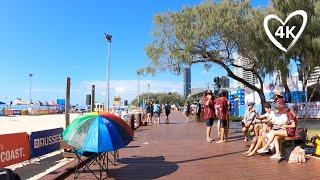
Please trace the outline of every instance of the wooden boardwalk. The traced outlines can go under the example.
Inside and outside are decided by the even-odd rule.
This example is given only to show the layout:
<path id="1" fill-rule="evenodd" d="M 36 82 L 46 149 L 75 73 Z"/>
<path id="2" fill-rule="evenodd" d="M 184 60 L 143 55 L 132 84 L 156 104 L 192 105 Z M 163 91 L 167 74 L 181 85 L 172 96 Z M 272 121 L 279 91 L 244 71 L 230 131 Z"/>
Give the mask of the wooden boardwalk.
<path id="1" fill-rule="evenodd" d="M 288 163 L 284 161 L 280 163 L 274 160 L 270 160 L 269 156 L 261 156 L 257 155 L 249 158 L 243 156 L 242 154 L 248 147 L 249 143 L 243 142 L 241 134 L 239 133 L 240 127 L 239 123 L 232 124 L 230 135 L 230 142 L 226 143 L 218 144 L 214 142 L 208 144 L 205 140 L 205 124 L 196 122 L 189 123 L 185 123 L 185 119 L 180 112 L 172 112 L 171 120 L 170 124 L 165 124 L 140 127 L 135 133 L 135 137 L 134 141 L 130 143 L 128 147 L 120 150 L 120 164 L 116 166 L 109 166 L 109 175 L 108 179 L 176 179 L 283 179 L 287 178 L 300 179 L 320 179 L 320 160 L 311 159 L 305 164 Z M 78 179 L 94 179 L 93 175 L 89 173 L 79 175 Z M 214 127 L 213 138 L 217 137 L 216 130 Z M 67 179 L 74 179 L 72 173 Z M 50 174 L 43 179 L 50 179 Z"/>

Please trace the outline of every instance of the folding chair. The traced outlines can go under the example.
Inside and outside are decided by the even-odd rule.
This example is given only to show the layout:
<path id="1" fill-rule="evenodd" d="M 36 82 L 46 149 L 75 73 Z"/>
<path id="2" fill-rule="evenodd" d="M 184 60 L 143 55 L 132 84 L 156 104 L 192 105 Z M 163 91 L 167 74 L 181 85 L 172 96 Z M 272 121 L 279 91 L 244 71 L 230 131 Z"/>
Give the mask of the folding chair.
<path id="1" fill-rule="evenodd" d="M 108 166 L 108 162 L 109 162 L 115 166 L 116 166 L 118 161 L 119 161 L 119 150 L 115 150 L 117 151 L 109 152 L 107 154 L 107 164 Z M 109 158 L 109 153 L 113 158 L 113 163 Z"/>
<path id="2" fill-rule="evenodd" d="M 88 171 L 92 173 L 97 179 L 101 179 L 102 177 L 102 172 L 105 171 L 107 176 L 108 174 L 108 165 L 105 163 L 106 153 L 99 153 L 87 152 L 83 152 L 75 150 L 74 153 L 75 153 L 78 160 L 78 163 L 76 167 L 75 172 L 74 179 L 77 179 L 79 175 L 83 172 Z M 90 169 L 91 164 L 92 166 L 93 164 L 97 164 L 99 167 L 100 178 Z M 82 171 L 79 171 L 79 167 L 83 164 Z M 85 160 L 84 160 L 80 157 L 86 157 L 89 159 Z"/>

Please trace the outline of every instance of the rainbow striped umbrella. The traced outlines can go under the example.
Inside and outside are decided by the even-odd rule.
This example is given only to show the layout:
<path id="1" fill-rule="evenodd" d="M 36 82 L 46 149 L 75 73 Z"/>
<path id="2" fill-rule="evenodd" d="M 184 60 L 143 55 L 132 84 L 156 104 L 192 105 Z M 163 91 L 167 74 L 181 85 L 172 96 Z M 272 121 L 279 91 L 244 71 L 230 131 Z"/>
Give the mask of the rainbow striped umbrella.
<path id="1" fill-rule="evenodd" d="M 63 138 L 66 143 L 74 147 L 76 150 L 84 152 L 92 152 L 97 153 L 114 151 L 124 147 L 130 143 L 133 139 L 134 132 L 127 124 L 125 121 L 115 115 L 103 112 L 97 113 L 91 113 L 81 116 L 77 118 L 64 130 L 63 134 Z"/>

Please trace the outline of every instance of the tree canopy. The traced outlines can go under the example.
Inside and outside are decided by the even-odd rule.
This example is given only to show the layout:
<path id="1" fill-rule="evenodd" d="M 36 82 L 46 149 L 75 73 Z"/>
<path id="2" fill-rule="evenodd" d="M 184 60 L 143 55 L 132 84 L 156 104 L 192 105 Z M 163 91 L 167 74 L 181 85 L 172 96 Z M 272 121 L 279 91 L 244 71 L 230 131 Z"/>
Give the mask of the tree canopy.
<path id="1" fill-rule="evenodd" d="M 168 93 L 144 93 L 140 95 L 140 105 L 144 99 L 145 101 L 149 100 L 147 99 L 155 101 L 159 101 L 160 104 L 166 104 L 168 101 L 170 104 L 183 105 L 184 101 L 184 100 L 178 93 L 174 92 L 175 93 L 170 92 Z M 136 98 L 130 103 L 133 105 L 137 105 L 138 103 L 138 99 Z"/>
<path id="2" fill-rule="evenodd" d="M 298 0 L 291 1 L 274 1 L 272 6 L 265 8 L 251 8 L 249 0 L 221 0 L 220 2 L 206 1 L 194 7 L 185 7 L 181 11 L 173 12 L 167 12 L 155 15 L 154 20 L 154 27 L 152 35 L 152 39 L 146 47 L 146 52 L 150 60 L 150 66 L 145 69 L 146 72 L 165 71 L 169 71 L 178 74 L 183 67 L 198 63 L 202 63 L 206 69 L 210 68 L 213 64 L 217 64 L 226 71 L 228 76 L 238 81 L 259 94 L 262 104 L 266 101 L 263 91 L 263 80 L 266 75 L 281 71 L 284 78 L 289 76 L 290 70 L 288 66 L 290 58 L 295 57 L 309 70 L 314 68 L 318 61 L 319 47 L 320 47 L 318 38 L 319 24 L 317 12 L 320 6 L 316 1 L 308 0 L 303 2 Z M 270 13 L 279 13 L 282 19 L 296 8 L 306 10 L 312 19 L 310 24 L 308 24 L 305 31 L 298 42 L 290 52 L 285 54 L 271 43 L 265 32 L 263 26 L 263 20 L 266 15 Z M 257 80 L 259 85 L 252 84 L 233 72 L 234 68 L 240 68 L 248 72 L 252 73 Z M 235 58 L 235 53 L 249 60 L 248 64 L 238 64 Z M 270 23 L 271 28 L 276 27 L 276 23 Z"/>

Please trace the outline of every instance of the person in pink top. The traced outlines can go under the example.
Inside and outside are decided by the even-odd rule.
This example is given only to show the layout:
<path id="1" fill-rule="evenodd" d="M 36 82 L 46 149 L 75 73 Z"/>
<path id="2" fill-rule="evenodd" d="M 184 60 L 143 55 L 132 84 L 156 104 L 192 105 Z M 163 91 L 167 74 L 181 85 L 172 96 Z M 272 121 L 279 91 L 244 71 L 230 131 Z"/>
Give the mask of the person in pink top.
<path id="1" fill-rule="evenodd" d="M 207 90 L 204 95 L 203 99 L 203 103 L 204 119 L 207 127 L 206 128 L 206 134 L 207 142 L 210 143 L 214 140 L 211 137 L 211 130 L 213 123 L 215 117 L 214 98 L 213 94 L 211 90 Z"/>
<path id="2" fill-rule="evenodd" d="M 281 125 L 280 129 L 270 131 L 271 135 L 271 136 L 268 140 L 267 144 L 265 146 L 258 150 L 258 153 L 264 153 L 268 151 L 267 149 L 269 145 L 273 142 L 274 142 L 276 153 L 272 156 L 269 158 L 276 159 L 281 159 L 279 139 L 285 137 L 294 137 L 295 135 L 296 128 L 297 124 L 297 119 L 294 113 L 284 105 L 279 105 L 278 108 L 280 109 L 281 113 L 286 114 L 287 118 L 287 122 L 286 120 L 285 124 Z"/>

